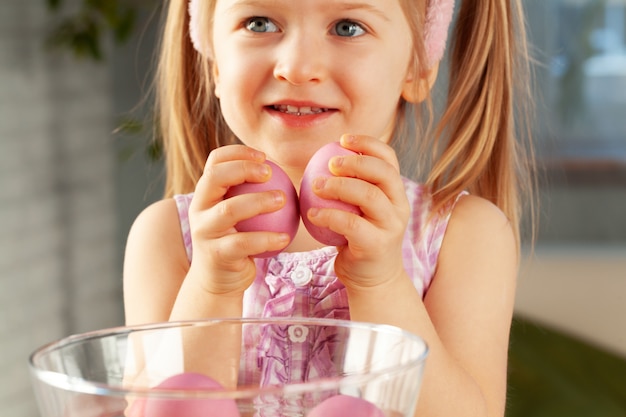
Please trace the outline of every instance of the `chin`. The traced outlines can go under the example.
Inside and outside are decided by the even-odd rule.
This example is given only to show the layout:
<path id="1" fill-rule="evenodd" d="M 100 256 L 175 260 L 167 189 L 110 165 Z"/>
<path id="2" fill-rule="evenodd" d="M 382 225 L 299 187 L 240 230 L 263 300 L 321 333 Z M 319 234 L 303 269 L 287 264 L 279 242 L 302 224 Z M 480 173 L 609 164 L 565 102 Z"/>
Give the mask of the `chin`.
<path id="1" fill-rule="evenodd" d="M 287 139 L 279 143 L 275 143 L 272 150 L 266 149 L 265 151 L 268 158 L 273 160 L 281 165 L 304 168 L 315 152 L 323 146 L 329 143 L 338 141 L 340 137 L 338 136 L 323 140 L 299 137 L 295 139 Z"/>

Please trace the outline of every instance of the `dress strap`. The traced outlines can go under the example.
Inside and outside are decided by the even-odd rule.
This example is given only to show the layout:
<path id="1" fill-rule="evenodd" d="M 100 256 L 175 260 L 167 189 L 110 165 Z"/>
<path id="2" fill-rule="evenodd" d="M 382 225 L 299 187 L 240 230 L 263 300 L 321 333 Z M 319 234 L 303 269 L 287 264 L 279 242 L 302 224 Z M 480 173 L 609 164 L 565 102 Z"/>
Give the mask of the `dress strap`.
<path id="1" fill-rule="evenodd" d="M 189 207 L 193 197 L 193 193 L 189 193 L 191 194 L 177 195 L 173 197 L 176 203 L 177 208 L 181 227 L 181 231 L 188 259 L 191 262 L 193 251 L 190 227 L 189 220 Z"/>

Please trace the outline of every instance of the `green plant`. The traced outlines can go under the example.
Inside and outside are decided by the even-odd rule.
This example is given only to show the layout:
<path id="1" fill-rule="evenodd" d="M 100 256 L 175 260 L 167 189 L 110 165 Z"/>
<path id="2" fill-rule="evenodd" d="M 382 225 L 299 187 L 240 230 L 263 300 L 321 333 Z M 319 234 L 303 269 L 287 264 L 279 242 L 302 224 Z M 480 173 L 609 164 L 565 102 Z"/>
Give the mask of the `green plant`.
<path id="1" fill-rule="evenodd" d="M 115 0 L 84 0 L 78 9 L 74 8 L 69 12 L 64 0 L 46 0 L 47 7 L 59 19 L 53 26 L 47 37 L 47 45 L 54 48 L 70 49 L 77 58 L 88 58 L 99 61 L 104 59 L 103 40 L 110 37 L 116 44 L 122 44 L 130 38 L 136 26 L 137 16 L 140 7 L 145 6 L 147 2 Z M 150 6 L 154 7 L 154 3 L 150 2 Z"/>
<path id="2" fill-rule="evenodd" d="M 106 42 L 112 42 L 114 46 L 121 46 L 129 41 L 137 29 L 140 14 L 145 13 L 152 14 L 157 13 L 163 3 L 157 0 L 83 0 L 79 2 L 60 0 L 45 0 L 46 6 L 51 13 L 52 21 L 51 28 L 46 36 L 45 43 L 48 48 L 58 51 L 68 51 L 77 59 L 85 59 L 100 62 L 106 61 Z M 153 132 L 143 121 L 126 115 L 119 123 L 114 132 L 128 138 L 132 138 Z M 144 153 L 149 160 L 158 162 L 162 157 L 162 142 L 156 138 L 145 143 Z M 120 154 L 120 158 L 124 160 L 129 159 L 135 152 L 136 144 L 128 142 Z"/>

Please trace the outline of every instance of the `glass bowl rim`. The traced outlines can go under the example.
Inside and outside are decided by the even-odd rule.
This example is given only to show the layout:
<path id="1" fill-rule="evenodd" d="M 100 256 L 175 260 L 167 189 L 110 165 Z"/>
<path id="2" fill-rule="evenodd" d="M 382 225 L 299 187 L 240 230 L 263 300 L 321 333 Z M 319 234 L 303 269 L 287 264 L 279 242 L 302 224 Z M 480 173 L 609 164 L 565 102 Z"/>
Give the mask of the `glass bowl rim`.
<path id="1" fill-rule="evenodd" d="M 325 318 L 281 317 L 259 317 L 257 318 L 214 318 L 154 323 L 138 325 L 111 327 L 68 336 L 43 345 L 31 353 L 28 360 L 29 367 L 32 377 L 41 382 L 56 388 L 83 394 L 120 397 L 156 397 L 165 399 L 190 398 L 226 399 L 249 398 L 255 396 L 282 393 L 294 394 L 312 392 L 312 389 L 339 389 L 342 385 L 356 386 L 375 379 L 396 374 L 412 367 L 422 367 L 430 350 L 424 339 L 415 334 L 391 325 Z M 272 385 L 261 387 L 241 387 L 219 390 L 210 390 L 204 389 L 192 390 L 168 389 L 152 387 L 136 387 L 132 388 L 110 385 L 43 369 L 38 366 L 38 359 L 53 351 L 88 340 L 125 334 L 186 327 L 208 326 L 227 323 L 240 324 L 268 324 L 330 326 L 361 329 L 403 337 L 421 346 L 421 351 L 417 357 L 400 364 L 386 367 L 376 371 L 354 373 L 346 376 L 320 378 L 312 381 L 281 385 Z"/>

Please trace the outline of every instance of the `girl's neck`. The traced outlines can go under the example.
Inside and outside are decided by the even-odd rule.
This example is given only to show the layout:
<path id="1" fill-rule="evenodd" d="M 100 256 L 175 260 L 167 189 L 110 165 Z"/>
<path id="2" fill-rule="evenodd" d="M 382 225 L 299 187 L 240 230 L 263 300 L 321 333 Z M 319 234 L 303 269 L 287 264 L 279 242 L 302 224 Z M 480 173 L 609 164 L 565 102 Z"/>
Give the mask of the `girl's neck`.
<path id="1" fill-rule="evenodd" d="M 325 245 L 317 241 L 309 234 L 302 221 L 300 221 L 300 225 L 297 233 L 290 245 L 286 248 L 285 252 L 305 252 L 324 247 Z"/>

